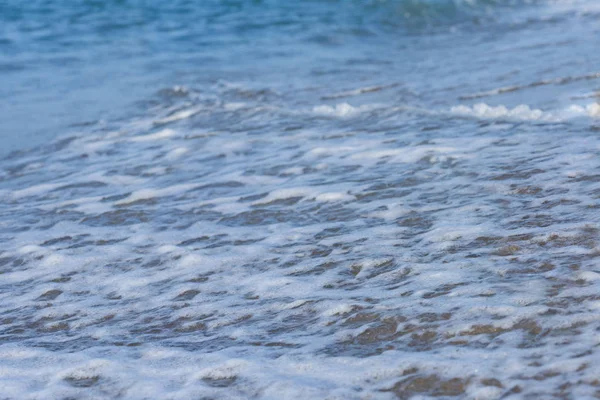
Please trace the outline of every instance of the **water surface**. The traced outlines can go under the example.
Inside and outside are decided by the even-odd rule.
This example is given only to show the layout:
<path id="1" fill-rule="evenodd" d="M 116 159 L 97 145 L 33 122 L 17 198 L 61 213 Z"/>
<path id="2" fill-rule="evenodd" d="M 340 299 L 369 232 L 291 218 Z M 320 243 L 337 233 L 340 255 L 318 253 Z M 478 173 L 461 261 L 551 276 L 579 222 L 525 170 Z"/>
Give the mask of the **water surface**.
<path id="1" fill-rule="evenodd" d="M 20 2 L 10 0 L 0 3 L 0 112 L 3 143 L 0 176 L 0 388 L 7 399 L 89 398 L 166 399 L 211 398 L 382 398 L 593 398 L 598 395 L 599 339 L 600 142 L 598 138 L 600 56 L 597 50 L 599 8 L 593 1 L 302 1 L 293 3 L 278 1 L 122 1 Z"/>

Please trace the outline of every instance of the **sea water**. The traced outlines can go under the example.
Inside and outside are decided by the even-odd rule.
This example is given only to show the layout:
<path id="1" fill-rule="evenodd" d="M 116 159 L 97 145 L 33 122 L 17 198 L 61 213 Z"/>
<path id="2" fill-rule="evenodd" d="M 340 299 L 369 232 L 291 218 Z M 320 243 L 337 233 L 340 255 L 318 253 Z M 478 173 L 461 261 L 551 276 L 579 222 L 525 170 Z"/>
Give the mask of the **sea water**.
<path id="1" fill-rule="evenodd" d="M 600 50 L 600 6 L 593 0 L 447 0 L 229 1 L 77 0 L 61 2 L 3 0 L 0 5 L 0 399 L 404 399 L 415 398 L 530 399 L 591 399 L 600 396 L 600 120 Z"/>

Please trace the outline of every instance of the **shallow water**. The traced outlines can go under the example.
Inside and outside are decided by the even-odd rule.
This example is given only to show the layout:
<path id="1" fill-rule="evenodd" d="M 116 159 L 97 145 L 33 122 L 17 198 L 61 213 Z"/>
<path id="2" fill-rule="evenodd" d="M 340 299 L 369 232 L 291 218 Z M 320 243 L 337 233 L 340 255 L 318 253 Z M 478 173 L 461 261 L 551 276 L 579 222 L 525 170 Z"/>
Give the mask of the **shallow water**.
<path id="1" fill-rule="evenodd" d="M 0 162 L 0 399 L 338 398 L 342 399 L 475 398 L 596 398 L 600 395 L 599 360 L 600 149 L 597 92 L 600 85 L 600 55 L 597 51 L 599 7 L 590 1 L 438 1 L 224 2 L 75 2 L 68 8 L 39 0 L 25 5 L 10 1 L 2 4 L 1 66 L 0 98 L 5 156 Z"/>

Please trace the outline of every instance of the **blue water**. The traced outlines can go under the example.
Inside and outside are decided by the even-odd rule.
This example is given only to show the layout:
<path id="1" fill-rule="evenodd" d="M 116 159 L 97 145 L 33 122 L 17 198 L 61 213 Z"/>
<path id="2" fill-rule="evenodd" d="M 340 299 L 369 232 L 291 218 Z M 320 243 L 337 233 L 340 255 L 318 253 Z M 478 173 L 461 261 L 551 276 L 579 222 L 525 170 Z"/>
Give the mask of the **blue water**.
<path id="1" fill-rule="evenodd" d="M 345 0 L 316 1 L 0 0 L 0 399 L 395 399 L 452 398 L 497 399 L 595 399 L 599 394 L 600 224 L 600 51 L 600 6 L 593 0 Z"/>
<path id="2" fill-rule="evenodd" d="M 178 85 L 205 86 L 220 80 L 252 82 L 256 86 L 302 88 L 310 86 L 342 88 L 358 81 L 367 85 L 401 82 L 418 96 L 429 100 L 451 102 L 446 88 L 460 84 L 466 91 L 510 83 L 527 82 L 548 77 L 578 75 L 594 68 L 595 46 L 593 26 L 596 14 L 573 16 L 578 7 L 547 17 L 547 2 L 437 0 L 341 1 L 204 1 L 200 2 L 112 1 L 26 2 L 6 0 L 0 3 L 0 113 L 2 120 L 2 153 L 42 143 L 77 124 L 125 117 L 139 111 L 160 89 Z M 507 67 L 511 64 L 522 67 L 515 71 Z"/>

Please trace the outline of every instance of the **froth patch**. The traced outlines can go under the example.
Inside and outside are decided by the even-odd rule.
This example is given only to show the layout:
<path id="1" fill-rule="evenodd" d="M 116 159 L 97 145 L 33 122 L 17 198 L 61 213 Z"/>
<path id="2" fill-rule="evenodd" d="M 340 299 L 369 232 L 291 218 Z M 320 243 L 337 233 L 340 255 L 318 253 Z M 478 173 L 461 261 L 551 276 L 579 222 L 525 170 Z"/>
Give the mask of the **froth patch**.
<path id="1" fill-rule="evenodd" d="M 194 184 L 181 184 L 159 189 L 141 189 L 134 192 L 130 195 L 124 199 L 119 201 L 115 202 L 115 205 L 124 205 L 136 202 L 136 201 L 147 200 L 159 197 L 170 196 L 181 194 L 198 186 Z"/>
<path id="2" fill-rule="evenodd" d="M 160 131 L 153 134 L 150 134 L 139 136 L 134 137 L 130 139 L 133 142 L 147 142 L 152 141 L 163 140 L 171 138 L 177 135 L 177 132 L 171 129 L 164 129 Z"/>
<path id="3" fill-rule="evenodd" d="M 520 105 L 511 109 L 503 105 L 495 106 L 490 106 L 484 103 L 478 103 L 472 106 L 466 106 L 462 105 L 453 107 L 450 110 L 451 113 L 464 116 L 471 116 L 479 118 L 500 119 L 509 119 L 531 121 L 553 121 L 557 119 L 550 114 L 538 109 L 533 109 L 527 105 Z"/>
<path id="4" fill-rule="evenodd" d="M 449 110 L 452 114 L 486 119 L 503 119 L 521 121 L 562 122 L 562 121 L 580 117 L 596 118 L 600 117 L 600 104 L 596 103 L 585 105 L 572 105 L 563 109 L 551 111 L 543 111 L 539 109 L 534 109 L 527 105 L 520 105 L 513 108 L 509 108 L 503 105 L 495 106 L 491 106 L 484 103 L 478 103 L 472 106 L 468 106 L 462 105 L 453 107 Z"/>
<path id="5" fill-rule="evenodd" d="M 600 117 L 600 104 L 596 103 L 592 103 L 584 106 L 577 105 L 573 105 L 566 109 L 566 114 L 574 117 L 581 116 L 585 116 L 593 118 L 597 118 Z"/>
<path id="6" fill-rule="evenodd" d="M 155 121 L 155 124 L 165 124 L 185 119 L 189 118 L 198 113 L 204 109 L 201 107 L 191 107 L 186 109 L 185 109 L 174 112 L 170 115 L 164 118 Z"/>
<path id="7" fill-rule="evenodd" d="M 12 197 L 16 199 L 27 197 L 40 195 L 45 194 L 49 192 L 62 186 L 62 183 L 48 183 L 42 184 L 32 186 L 24 189 L 16 190 L 12 192 Z"/>
<path id="8" fill-rule="evenodd" d="M 264 198 L 253 203 L 253 205 L 266 205 L 270 203 L 298 198 L 313 200 L 319 202 L 339 202 L 355 200 L 356 196 L 342 192 L 331 192 L 319 193 L 315 189 L 309 188 L 288 188 L 284 189 L 276 190 L 270 193 Z"/>
<path id="9" fill-rule="evenodd" d="M 417 147 L 402 147 L 390 149 L 385 149 L 369 150 L 355 153 L 349 158 L 352 160 L 367 162 L 371 162 L 385 159 L 393 162 L 408 163 L 414 163 L 421 160 L 426 160 L 432 163 L 448 160 L 450 156 L 456 158 L 460 157 L 456 149 L 452 147 L 434 146 L 421 146 Z"/>
<path id="10" fill-rule="evenodd" d="M 315 197 L 315 200 L 321 202 L 328 202 L 347 201 L 351 201 L 355 199 L 355 196 L 347 193 L 339 192 L 327 192 L 329 193 L 324 193 L 320 194 Z"/>
<path id="11" fill-rule="evenodd" d="M 317 106 L 313 108 L 313 112 L 319 115 L 337 117 L 348 117 L 353 116 L 359 113 L 365 109 L 358 107 L 354 107 L 347 103 L 342 103 L 334 106 L 324 105 Z"/>
<path id="12" fill-rule="evenodd" d="M 177 148 L 172 150 L 165 155 L 165 159 L 170 160 L 175 160 L 179 158 L 185 154 L 189 152 L 189 149 L 185 147 L 179 147 Z"/>

